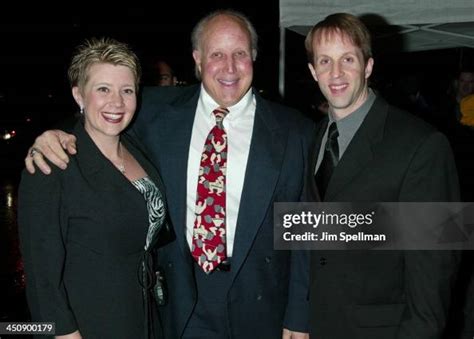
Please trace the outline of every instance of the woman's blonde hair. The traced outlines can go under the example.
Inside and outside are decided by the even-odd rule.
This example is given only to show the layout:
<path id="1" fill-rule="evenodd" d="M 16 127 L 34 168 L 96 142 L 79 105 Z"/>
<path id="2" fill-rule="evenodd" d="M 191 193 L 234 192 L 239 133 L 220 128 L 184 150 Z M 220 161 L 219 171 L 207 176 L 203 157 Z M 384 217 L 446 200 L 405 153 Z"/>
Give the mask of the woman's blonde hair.
<path id="1" fill-rule="evenodd" d="M 135 79 L 135 84 L 137 88 L 140 81 L 141 73 L 141 69 L 138 58 L 135 53 L 131 50 L 127 44 L 115 40 L 111 38 L 93 38 L 87 40 L 77 48 L 68 70 L 68 76 L 71 87 L 77 86 L 81 89 L 87 83 L 88 70 L 93 64 L 100 63 L 108 63 L 114 65 L 119 65 L 127 67 L 132 71 Z"/>

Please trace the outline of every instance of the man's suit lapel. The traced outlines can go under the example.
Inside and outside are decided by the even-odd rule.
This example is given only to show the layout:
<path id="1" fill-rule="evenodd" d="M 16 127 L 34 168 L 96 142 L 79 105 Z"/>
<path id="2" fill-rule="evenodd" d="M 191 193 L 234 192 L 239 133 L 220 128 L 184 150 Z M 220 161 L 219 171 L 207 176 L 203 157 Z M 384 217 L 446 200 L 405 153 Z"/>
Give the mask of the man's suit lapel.
<path id="1" fill-rule="evenodd" d="M 381 99 L 377 99 L 372 106 L 365 119 L 353 138 L 334 171 L 329 183 L 324 201 L 331 201 L 335 199 L 339 193 L 343 191 L 345 187 L 355 180 L 360 173 L 367 168 L 367 164 L 373 159 L 376 146 L 382 139 L 385 121 L 387 116 L 388 105 Z"/>
<path id="2" fill-rule="evenodd" d="M 316 131 L 316 135 L 314 139 L 314 143 L 311 145 L 310 152 L 310 164 L 308 167 L 310 173 L 307 173 L 306 184 L 310 186 L 306 190 L 306 200 L 313 201 L 321 201 L 321 197 L 317 187 L 314 179 L 317 160 L 319 155 L 320 147 L 325 147 L 322 144 L 323 137 L 329 123 L 329 119 L 326 117 L 319 123 Z"/>
<path id="3" fill-rule="evenodd" d="M 232 269 L 234 277 L 239 270 L 250 249 L 252 243 L 265 217 L 270 206 L 277 182 L 280 174 L 281 166 L 284 156 L 287 139 L 287 133 L 286 129 L 279 125 L 270 109 L 267 105 L 260 97 L 256 95 L 257 103 L 252 138 L 242 194 L 240 202 L 239 212 L 237 222 L 236 235 L 233 248 Z"/>
<path id="4" fill-rule="evenodd" d="M 166 143 L 166 147 L 161 148 L 163 153 L 160 157 L 165 163 L 161 165 L 162 171 L 166 170 L 167 180 L 165 184 L 168 204 L 177 240 L 181 249 L 183 256 L 191 261 L 190 251 L 186 239 L 186 203 L 187 189 L 186 184 L 189 148 L 197 103 L 200 91 L 198 89 L 195 94 L 187 101 L 178 103 L 173 105 L 171 110 L 167 112 L 167 116 L 162 121 L 163 139 Z"/>

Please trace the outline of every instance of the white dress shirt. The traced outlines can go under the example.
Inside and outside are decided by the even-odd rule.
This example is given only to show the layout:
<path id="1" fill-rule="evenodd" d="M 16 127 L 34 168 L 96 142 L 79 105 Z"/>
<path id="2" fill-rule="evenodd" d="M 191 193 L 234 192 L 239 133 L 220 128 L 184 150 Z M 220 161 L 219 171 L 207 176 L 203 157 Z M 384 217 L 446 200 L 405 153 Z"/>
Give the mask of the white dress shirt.
<path id="1" fill-rule="evenodd" d="M 227 256 L 232 257 L 238 215 L 251 141 L 256 107 L 256 101 L 251 88 L 240 101 L 233 106 L 227 108 L 229 112 L 222 122 L 227 135 L 228 148 L 226 172 L 226 242 Z M 193 125 L 187 166 L 186 233 L 188 244 L 191 249 L 194 223 L 198 176 L 201 158 L 206 137 L 215 124 L 215 118 L 212 112 L 219 106 L 205 90 L 202 85 Z"/>

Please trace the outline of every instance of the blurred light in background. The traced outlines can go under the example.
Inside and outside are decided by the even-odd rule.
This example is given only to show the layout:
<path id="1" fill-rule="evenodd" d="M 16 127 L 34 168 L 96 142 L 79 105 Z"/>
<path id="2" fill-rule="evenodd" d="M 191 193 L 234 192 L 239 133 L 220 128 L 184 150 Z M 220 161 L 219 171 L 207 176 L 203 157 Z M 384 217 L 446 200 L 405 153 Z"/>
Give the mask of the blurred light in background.
<path id="1" fill-rule="evenodd" d="M 4 131 L 2 135 L 1 136 L 3 140 L 7 140 L 11 139 L 16 136 L 16 132 L 15 130 L 7 131 L 8 130 Z"/>

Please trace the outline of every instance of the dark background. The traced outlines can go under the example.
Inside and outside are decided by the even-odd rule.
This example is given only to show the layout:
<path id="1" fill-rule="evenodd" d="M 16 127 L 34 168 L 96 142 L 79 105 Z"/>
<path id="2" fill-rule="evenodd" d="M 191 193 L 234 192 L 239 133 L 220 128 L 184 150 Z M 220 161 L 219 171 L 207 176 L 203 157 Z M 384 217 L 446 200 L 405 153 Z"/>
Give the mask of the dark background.
<path id="1" fill-rule="evenodd" d="M 110 3 L 108 8 L 99 8 L 94 4 L 70 3 L 68 8 L 29 7 L 5 10 L 0 14 L 0 321 L 24 321 L 29 318 L 24 297 L 24 276 L 18 245 L 16 218 L 17 188 L 26 150 L 38 133 L 71 115 L 77 110 L 72 98 L 66 76 L 66 71 L 74 48 L 86 38 L 108 36 L 129 43 L 139 56 L 145 71 L 144 80 L 149 80 L 148 65 L 154 60 L 160 58 L 169 62 L 180 80 L 189 84 L 195 83 L 193 62 L 191 54 L 190 31 L 198 19 L 213 9 L 231 7 L 247 14 L 256 27 L 259 37 L 259 52 L 255 67 L 254 84 L 267 98 L 282 101 L 301 110 L 307 115 L 317 120 L 316 104 L 319 99 L 318 90 L 308 71 L 302 37 L 293 32 L 287 31 L 286 90 L 285 98 L 278 97 L 279 27 L 278 1 L 255 1 L 250 5 L 234 1 L 210 1 L 180 2 L 180 9 L 158 3 L 147 6 L 136 6 L 128 4 Z M 390 52 L 385 54 L 382 48 L 377 51 L 372 84 L 383 92 L 391 92 L 404 76 L 415 77 L 429 97 L 436 99 L 444 95 L 461 64 L 472 62 L 474 55 L 472 49 L 463 48 L 415 53 Z M 16 132 L 15 138 L 3 140 L 1 136 L 5 130 Z"/>

